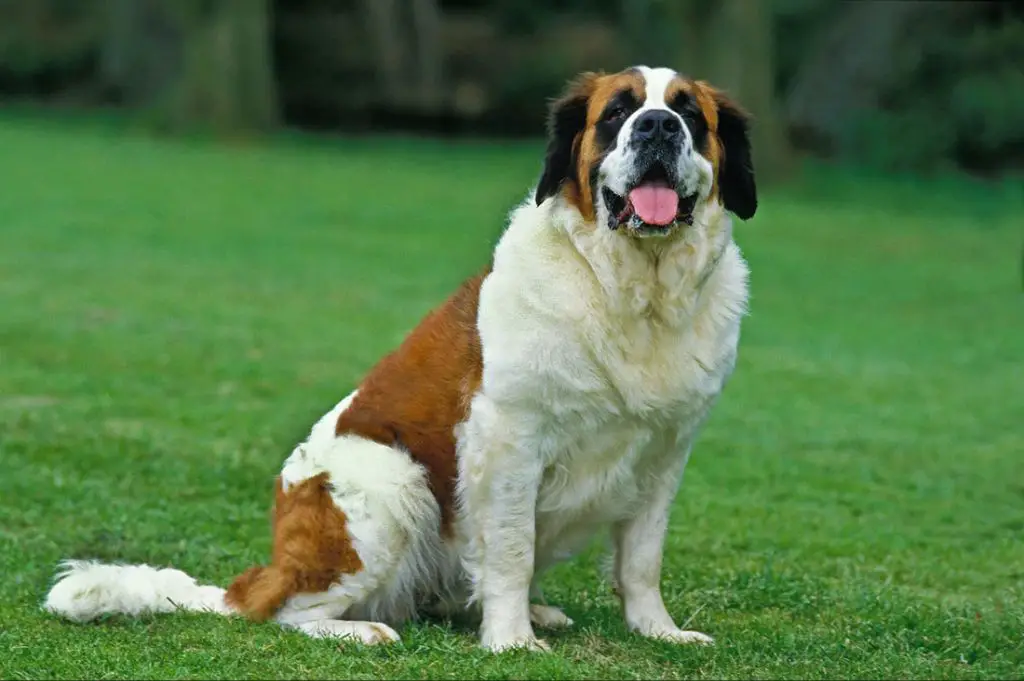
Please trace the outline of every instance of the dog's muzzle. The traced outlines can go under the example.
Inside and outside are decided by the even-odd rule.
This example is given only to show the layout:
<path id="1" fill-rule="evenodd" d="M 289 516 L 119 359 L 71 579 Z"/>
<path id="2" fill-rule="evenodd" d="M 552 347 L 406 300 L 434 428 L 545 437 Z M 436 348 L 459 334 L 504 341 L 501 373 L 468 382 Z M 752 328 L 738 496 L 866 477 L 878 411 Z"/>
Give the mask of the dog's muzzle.
<path id="1" fill-rule="evenodd" d="M 644 113 L 635 120 L 630 137 L 630 145 L 634 151 L 634 167 L 631 180 L 627 184 L 625 194 L 621 196 L 604 186 L 602 196 L 609 211 L 609 227 L 613 229 L 625 225 L 634 233 L 642 235 L 654 235 L 667 233 L 679 223 L 692 224 L 692 214 L 697 198 L 696 194 L 682 196 L 679 192 L 678 162 L 685 140 L 682 121 L 670 110 L 654 109 Z"/>

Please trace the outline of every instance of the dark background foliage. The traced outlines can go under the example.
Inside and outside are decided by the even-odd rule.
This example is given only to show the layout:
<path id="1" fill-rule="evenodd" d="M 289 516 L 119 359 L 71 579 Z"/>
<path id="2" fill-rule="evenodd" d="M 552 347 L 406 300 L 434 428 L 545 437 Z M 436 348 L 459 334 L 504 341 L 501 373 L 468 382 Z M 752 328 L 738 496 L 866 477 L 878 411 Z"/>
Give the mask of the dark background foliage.
<path id="1" fill-rule="evenodd" d="M 796 151 L 882 168 L 918 171 L 957 168 L 986 176 L 1022 167 L 1024 151 L 1024 4 L 1005 2 L 782 0 L 279 0 L 0 0 L 0 98 L 58 106 L 123 108 L 164 129 L 209 128 L 231 133 L 261 131 L 284 125 L 332 131 L 405 130 L 450 134 L 537 135 L 542 127 L 545 100 L 555 95 L 567 77 L 582 69 L 615 69 L 638 62 L 669 64 L 729 89 L 757 115 L 761 165 L 784 170 Z"/>

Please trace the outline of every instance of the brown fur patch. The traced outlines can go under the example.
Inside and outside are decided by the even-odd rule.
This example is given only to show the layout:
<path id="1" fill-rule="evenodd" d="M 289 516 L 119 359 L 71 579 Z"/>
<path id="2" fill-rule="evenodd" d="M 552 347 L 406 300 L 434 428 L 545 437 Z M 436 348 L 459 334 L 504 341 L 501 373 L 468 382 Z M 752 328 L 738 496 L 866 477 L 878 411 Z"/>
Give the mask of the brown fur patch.
<path id="1" fill-rule="evenodd" d="M 359 435 L 385 445 L 402 448 L 426 469 L 431 489 L 440 506 L 443 532 L 449 533 L 454 515 L 455 483 L 457 474 L 455 426 L 467 417 L 470 401 L 480 384 L 482 372 L 482 356 L 476 321 L 480 289 L 487 272 L 467 280 L 447 301 L 427 315 L 398 348 L 379 362 L 360 385 L 352 404 L 339 416 L 335 433 Z"/>
<path id="2" fill-rule="evenodd" d="M 714 170 L 714 176 L 713 185 L 708 198 L 709 202 L 718 201 L 719 183 L 719 173 L 724 153 L 724 149 L 718 135 L 718 100 L 720 93 L 704 81 L 697 81 L 691 84 L 689 92 L 695 99 L 701 111 L 708 126 L 708 132 L 705 149 L 701 152 L 711 163 Z"/>
<path id="3" fill-rule="evenodd" d="M 568 202 L 576 207 L 587 221 L 595 219 L 595 210 L 590 181 L 590 170 L 599 161 L 602 153 L 596 142 L 596 126 L 602 112 L 610 100 L 619 92 L 630 89 L 641 103 L 645 98 L 645 81 L 639 71 L 627 70 L 622 72 L 610 75 L 597 73 L 586 74 L 583 78 L 577 80 L 573 92 L 586 97 L 587 101 L 586 127 L 574 139 L 574 148 L 576 160 L 576 181 L 565 185 L 565 195 Z"/>
<path id="4" fill-rule="evenodd" d="M 279 477 L 276 482 L 275 503 L 272 519 L 273 548 L 270 566 L 251 568 L 238 577 L 228 589 L 225 598 L 227 604 L 253 620 L 261 621 L 271 618 L 290 596 L 299 593 L 316 593 L 325 591 L 344 574 L 356 574 L 364 565 L 352 546 L 345 515 L 335 504 L 330 495 L 328 473 L 322 473 L 292 486 L 286 493 Z"/>
<path id="5" fill-rule="evenodd" d="M 725 93 L 704 81 L 696 81 L 693 85 L 696 99 L 707 121 L 709 130 L 707 148 L 702 154 L 712 163 L 714 170 L 714 182 L 712 190 L 709 196 L 709 201 L 718 200 L 720 189 L 719 181 L 726 154 L 726 150 L 719 131 L 720 113 L 723 109 L 728 110 L 745 118 L 749 118 L 748 112 Z"/>

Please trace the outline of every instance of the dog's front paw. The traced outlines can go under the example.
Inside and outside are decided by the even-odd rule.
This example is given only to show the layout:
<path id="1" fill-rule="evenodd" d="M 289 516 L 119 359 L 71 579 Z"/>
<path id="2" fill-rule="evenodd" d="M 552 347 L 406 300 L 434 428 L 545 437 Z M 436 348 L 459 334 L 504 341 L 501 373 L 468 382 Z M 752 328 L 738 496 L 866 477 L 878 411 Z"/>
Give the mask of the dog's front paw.
<path id="1" fill-rule="evenodd" d="M 511 636 L 505 636 L 483 635 L 481 641 L 481 646 L 494 654 L 519 649 L 523 649 L 532 652 L 550 652 L 550 647 L 546 642 L 531 633 L 527 635 Z"/>
<path id="2" fill-rule="evenodd" d="M 683 630 L 677 628 L 658 631 L 644 632 L 645 636 L 678 644 L 714 645 L 714 638 L 696 631 Z"/>
<path id="3" fill-rule="evenodd" d="M 530 604 L 530 620 L 533 625 L 542 628 L 554 629 L 571 627 L 574 623 L 572 619 L 565 615 L 561 609 L 553 606 L 534 604 Z"/>

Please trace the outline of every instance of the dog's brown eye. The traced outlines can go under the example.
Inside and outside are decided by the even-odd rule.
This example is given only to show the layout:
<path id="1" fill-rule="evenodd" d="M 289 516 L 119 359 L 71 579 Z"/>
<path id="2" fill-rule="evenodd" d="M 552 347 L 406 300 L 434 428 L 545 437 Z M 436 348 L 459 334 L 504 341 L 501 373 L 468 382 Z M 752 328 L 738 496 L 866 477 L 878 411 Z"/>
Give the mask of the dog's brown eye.
<path id="1" fill-rule="evenodd" d="M 629 113 L 625 106 L 619 105 L 609 110 L 606 116 L 606 120 L 611 121 L 619 120 L 623 118 Z"/>

